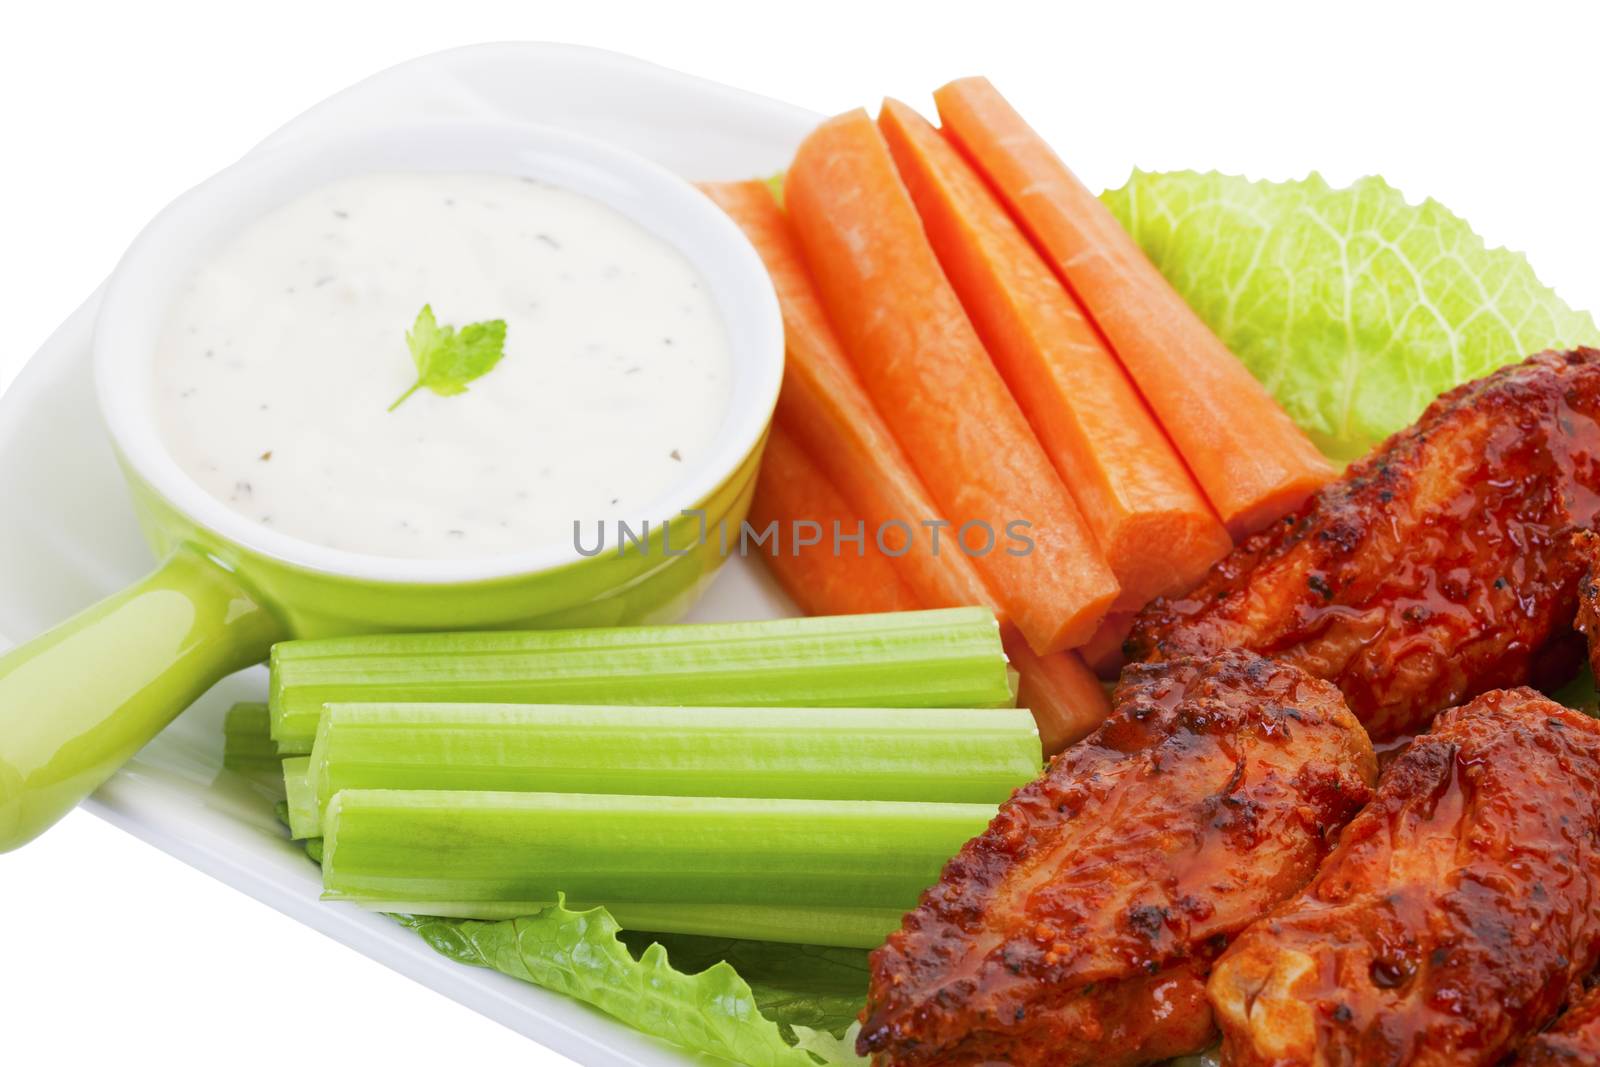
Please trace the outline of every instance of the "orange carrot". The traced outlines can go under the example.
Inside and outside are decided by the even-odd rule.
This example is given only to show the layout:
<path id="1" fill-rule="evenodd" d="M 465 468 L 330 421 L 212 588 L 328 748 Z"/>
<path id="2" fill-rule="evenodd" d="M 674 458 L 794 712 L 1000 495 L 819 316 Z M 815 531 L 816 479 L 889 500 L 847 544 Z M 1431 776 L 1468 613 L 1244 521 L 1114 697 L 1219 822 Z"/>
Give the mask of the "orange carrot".
<path id="1" fill-rule="evenodd" d="M 1132 628 L 1137 612 L 1130 611 L 1109 614 L 1094 635 L 1077 651 L 1089 669 L 1103 680 L 1116 680 L 1125 662 L 1122 646 Z"/>
<path id="2" fill-rule="evenodd" d="M 703 185 L 702 188 L 744 231 L 766 266 L 778 296 L 783 315 L 788 358 L 775 421 L 794 439 L 868 525 L 869 541 L 883 529 L 886 549 L 905 552 L 895 560 L 895 569 L 925 607 L 986 606 L 1004 615 L 968 558 L 949 547 L 947 534 L 936 553 L 932 539 L 938 529 L 922 523 L 938 519 L 939 512 L 905 454 L 878 413 L 828 323 L 789 223 L 764 181 Z"/>
<path id="3" fill-rule="evenodd" d="M 1239 540 L 1293 509 L 1335 474 L 1332 467 L 1269 394 L 1167 282 L 1109 211 L 1088 191 L 985 78 L 969 78 L 951 83 L 934 94 L 946 132 L 985 176 L 1093 317 L 1234 537 Z"/>
<path id="4" fill-rule="evenodd" d="M 909 461 L 877 413 L 828 324 L 788 222 L 763 181 L 701 186 L 740 225 L 762 258 L 772 278 L 784 314 L 788 359 L 773 437 L 764 465 L 774 477 L 803 480 L 808 457 L 816 464 L 809 469 L 829 481 L 873 528 L 886 521 L 939 514 Z M 769 561 L 794 599 L 815 615 L 893 609 L 901 581 L 923 607 L 994 603 L 966 556 L 948 549 L 932 554 L 928 528 L 914 523 L 917 542 L 911 551 L 891 561 L 900 581 L 893 583 L 859 572 L 854 556 L 836 561 L 837 574 L 799 573 L 788 558 Z M 1007 626 L 1005 644 L 1019 673 L 1021 690 L 1027 697 L 1051 754 L 1084 733 L 1107 712 L 1103 690 L 1084 686 L 1070 653 L 1039 657 Z M 763 480 L 758 486 L 756 517 L 764 527 L 772 510 L 764 502 L 784 490 Z M 863 602 L 851 595 L 838 602 L 830 591 L 844 588 L 889 587 L 887 595 Z M 779 473 L 776 455 L 797 447 L 804 453 L 788 474 Z M 853 530 L 855 518 L 846 516 L 843 525 Z"/>
<path id="5" fill-rule="evenodd" d="M 886 100 L 878 121 L 939 259 L 979 334 L 1089 524 L 1122 589 L 1116 608 L 1133 610 L 1158 596 L 1192 588 L 1231 547 L 1231 539 L 1115 358 L 1079 306 L 982 181 L 937 130 L 907 105 Z"/>
<path id="6" fill-rule="evenodd" d="M 770 434 L 750 512 L 750 521 L 760 529 L 777 520 L 785 538 L 797 519 L 819 523 L 822 541 L 795 554 L 787 541 L 779 551 L 762 556 L 779 583 L 806 615 L 825 615 L 888 612 L 926 607 L 896 574 L 898 560 L 882 554 L 866 539 L 862 553 L 849 543 L 836 556 L 831 539 L 835 521 L 847 535 L 858 531 L 864 523 L 789 434 L 775 426 Z M 1018 706 L 1029 709 L 1036 719 L 1045 753 L 1053 754 L 1090 732 L 1110 711 L 1105 692 L 1076 655 L 1067 651 L 1038 657 L 1012 627 L 1002 628 L 1004 647 L 1019 676 Z"/>
<path id="7" fill-rule="evenodd" d="M 785 201 L 828 314 L 877 408 L 908 455 L 948 521 L 946 551 L 960 537 L 1009 618 L 1037 653 L 1055 652 L 1086 639 L 1117 596 L 1118 586 L 1090 531 L 985 351 L 942 272 L 877 126 L 859 109 L 825 122 L 803 142 L 785 181 Z"/>
<path id="8" fill-rule="evenodd" d="M 759 530 L 775 520 L 779 525 L 779 538 L 772 551 L 763 552 L 763 558 L 785 591 L 807 615 L 831 615 L 915 610 L 922 605 L 896 574 L 892 559 L 876 549 L 868 533 L 860 543 L 843 542 L 835 553 L 835 529 L 847 538 L 864 531 L 865 524 L 797 444 L 778 426 L 770 431 L 750 511 L 750 520 Z M 817 535 L 818 543 L 803 547 L 791 540 L 795 522 L 815 522 L 803 532 Z"/>
<path id="9" fill-rule="evenodd" d="M 1008 658 L 1019 673 L 1018 706 L 1029 708 L 1036 720 L 1045 754 L 1053 755 L 1079 740 L 1099 726 L 1111 711 L 1111 705 L 1105 689 L 1075 652 L 1061 652 L 1038 657 L 1022 639 L 1008 635 L 1003 638 Z"/>

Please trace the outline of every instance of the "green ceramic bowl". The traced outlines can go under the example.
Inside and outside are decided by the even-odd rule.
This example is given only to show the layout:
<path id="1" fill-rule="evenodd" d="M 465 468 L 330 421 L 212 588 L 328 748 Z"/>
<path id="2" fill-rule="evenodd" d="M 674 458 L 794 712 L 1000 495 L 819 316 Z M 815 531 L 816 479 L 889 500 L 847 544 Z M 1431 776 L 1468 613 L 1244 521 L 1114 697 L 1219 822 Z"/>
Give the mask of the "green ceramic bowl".
<path id="1" fill-rule="evenodd" d="M 0 658 L 0 851 L 26 843 L 77 803 L 199 695 L 227 674 L 263 660 L 272 644 L 287 638 L 384 631 L 613 625 L 670 620 L 689 606 L 721 563 L 717 523 L 734 530 L 744 518 L 782 374 L 784 337 L 776 299 L 761 263 L 737 227 L 691 186 L 651 162 L 603 144 L 551 129 L 511 123 L 449 121 L 389 127 L 335 141 L 294 143 L 238 164 L 177 200 L 135 242 L 107 287 L 96 330 L 95 372 L 102 413 L 148 539 L 164 562 L 148 578 Z M 653 520 L 647 544 L 585 557 L 573 544 L 535 545 L 516 555 L 482 560 L 400 560 L 327 549 L 260 526 L 211 497 L 183 473 L 161 444 L 153 413 L 151 362 L 168 306 L 204 258 L 250 220 L 315 187 L 351 174 L 389 170 L 474 170 L 534 177 L 599 198 L 678 248 L 704 275 L 730 333 L 736 366 L 733 399 L 707 460 L 632 522 Z"/>

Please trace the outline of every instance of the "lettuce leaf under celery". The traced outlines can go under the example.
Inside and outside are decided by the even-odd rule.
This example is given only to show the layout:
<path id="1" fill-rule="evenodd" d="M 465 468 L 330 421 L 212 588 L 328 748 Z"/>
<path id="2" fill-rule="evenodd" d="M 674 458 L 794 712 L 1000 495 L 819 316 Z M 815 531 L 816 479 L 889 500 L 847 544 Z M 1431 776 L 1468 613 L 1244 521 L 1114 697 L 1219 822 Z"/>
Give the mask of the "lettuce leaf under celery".
<path id="1" fill-rule="evenodd" d="M 853 1026 L 865 1000 L 869 979 L 867 949 L 792 944 L 687 935 L 655 934 L 625 931 L 619 936 L 638 958 L 653 942 L 662 944 L 676 968 L 694 974 L 725 960 L 750 985 L 760 1012 L 783 1027 L 809 1029 L 841 1037 Z"/>
<path id="2" fill-rule="evenodd" d="M 1550 695 L 1555 701 L 1592 717 L 1600 718 L 1600 688 L 1597 688 L 1596 680 L 1589 666 L 1584 665 L 1572 680 Z"/>
<path id="3" fill-rule="evenodd" d="M 1380 178 L 1367 177 L 1337 190 L 1315 174 L 1302 181 L 1268 182 L 1215 173 L 1135 171 L 1126 185 L 1101 197 L 1172 284 L 1326 451 L 1340 458 L 1354 458 L 1387 435 L 1411 423 L 1437 394 L 1541 349 L 1600 343 L 1600 333 L 1589 314 L 1574 310 L 1538 280 L 1523 255 L 1485 245 L 1466 222 L 1432 199 L 1415 206 Z"/>
<path id="4" fill-rule="evenodd" d="M 853 1056 L 848 1042 L 839 1041 L 865 997 L 867 954 L 863 951 L 700 938 L 625 934 L 603 907 L 575 912 L 558 903 L 523 918 L 492 922 L 396 915 L 442 954 L 458 962 L 488 968 L 589 1003 L 641 1031 L 691 1050 L 755 1067 L 814 1067 L 818 1064 L 866 1063 Z M 797 1043 L 786 1040 L 785 1027 Z"/>

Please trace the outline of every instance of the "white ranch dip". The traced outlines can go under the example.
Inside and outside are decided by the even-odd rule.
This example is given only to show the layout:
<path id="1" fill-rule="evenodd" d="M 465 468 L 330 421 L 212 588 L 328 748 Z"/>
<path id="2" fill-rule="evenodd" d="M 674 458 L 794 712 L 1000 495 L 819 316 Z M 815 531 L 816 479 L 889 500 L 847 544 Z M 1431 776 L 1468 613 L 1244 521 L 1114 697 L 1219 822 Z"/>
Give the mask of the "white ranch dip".
<path id="1" fill-rule="evenodd" d="M 574 520 L 662 518 L 640 512 L 677 485 L 709 446 L 730 401 L 732 361 L 726 330 L 698 272 L 680 253 L 616 211 L 581 195 L 520 178 L 476 173 L 385 173 L 347 179 L 316 190 L 256 221 L 205 263 L 170 313 L 154 364 L 156 413 L 166 446 L 182 468 L 213 496 L 262 525 L 319 545 L 390 557 L 438 559 L 483 557 L 572 541 Z M 391 414 L 387 409 L 417 378 L 405 336 L 425 303 L 443 327 L 502 318 L 507 325 L 503 361 L 456 397 L 420 390 Z"/>

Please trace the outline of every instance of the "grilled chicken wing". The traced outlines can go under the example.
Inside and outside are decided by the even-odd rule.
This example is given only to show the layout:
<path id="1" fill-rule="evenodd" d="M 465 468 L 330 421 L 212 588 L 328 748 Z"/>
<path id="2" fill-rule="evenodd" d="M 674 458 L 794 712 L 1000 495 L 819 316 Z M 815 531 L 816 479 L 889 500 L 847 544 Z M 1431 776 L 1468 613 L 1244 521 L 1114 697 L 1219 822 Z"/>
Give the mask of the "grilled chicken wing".
<path id="1" fill-rule="evenodd" d="M 1115 712 L 1094 734 L 1056 758 L 1044 775 L 1009 799 L 985 833 L 967 844 L 872 960 L 870 993 L 857 1048 L 883 1064 L 1126 1065 L 1182 1054 L 1203 1046 L 1215 1031 L 1202 989 L 1210 963 L 1235 932 L 1304 885 L 1325 853 L 1329 836 L 1369 799 L 1376 768 L 1371 744 L 1333 686 L 1247 652 L 1128 668 L 1115 695 Z"/>
<path id="2" fill-rule="evenodd" d="M 1491 692 L 1444 714 L 1384 771 L 1375 800 L 1344 829 L 1335 848 L 1304 892 L 1243 932 L 1215 965 L 1208 990 L 1224 1035 L 1224 1062 L 1242 1067 L 1462 1066 L 1495 1063 L 1552 1018 L 1573 986 L 1600 961 L 1600 911 L 1594 900 L 1600 880 L 1600 723 L 1524 689 Z"/>
<path id="3" fill-rule="evenodd" d="M 1600 1062 L 1600 988 L 1595 988 L 1575 1001 L 1558 1019 L 1550 1029 L 1536 1036 L 1525 1045 L 1514 1063 L 1516 1067 L 1593 1067 Z"/>
<path id="4" fill-rule="evenodd" d="M 1312 675 L 1334 681 L 1376 741 L 1416 732 L 1438 711 L 1488 689 L 1529 683 L 1547 688 L 1566 680 L 1583 654 L 1571 631 L 1584 562 L 1572 543 L 1572 531 L 1594 525 L 1600 500 L 1600 350 L 1579 349 L 1564 354 L 1543 353 L 1440 396 L 1414 426 L 1394 436 L 1287 519 L 1243 542 L 1189 595 L 1154 602 L 1138 618 L 1123 648 L 1132 660 L 1199 655 L 1239 646 L 1300 666 Z"/>

